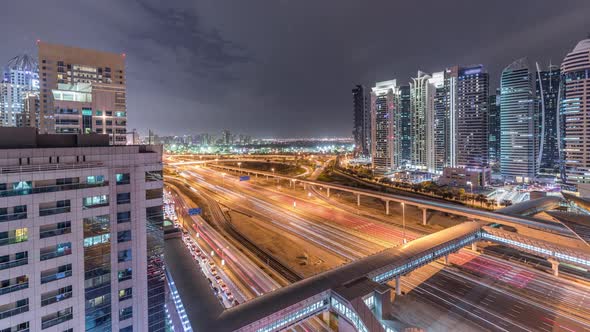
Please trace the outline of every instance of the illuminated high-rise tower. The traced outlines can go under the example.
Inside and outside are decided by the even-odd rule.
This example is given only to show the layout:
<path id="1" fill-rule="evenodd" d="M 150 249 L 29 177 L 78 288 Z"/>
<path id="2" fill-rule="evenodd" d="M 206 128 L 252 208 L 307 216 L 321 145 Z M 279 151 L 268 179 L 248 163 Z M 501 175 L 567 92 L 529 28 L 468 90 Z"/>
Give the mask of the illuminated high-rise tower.
<path id="1" fill-rule="evenodd" d="M 465 67 L 459 68 L 457 80 L 457 99 L 455 127 L 456 166 L 467 167 L 486 167 L 489 165 L 488 156 L 488 112 L 489 78 L 488 74 L 481 65 Z"/>
<path id="2" fill-rule="evenodd" d="M 399 164 L 399 150 L 395 148 L 397 140 L 395 128 L 394 110 L 396 103 L 397 84 L 395 79 L 389 81 L 377 82 L 375 87 L 372 88 L 371 97 L 371 146 L 372 166 L 375 174 L 382 175 L 389 172 Z"/>
<path id="3" fill-rule="evenodd" d="M 15 57 L 10 60 L 5 67 L 3 75 L 0 78 L 0 126 L 5 127 L 18 127 L 27 126 L 27 121 L 24 120 L 25 106 L 25 100 L 29 94 L 39 91 L 39 82 L 38 67 L 36 61 L 28 55 L 24 54 Z"/>
<path id="4" fill-rule="evenodd" d="M 577 189 L 581 194 L 586 195 L 590 192 L 590 143 L 590 135 L 590 39 L 586 39 L 579 42 L 571 52 L 567 54 L 561 65 L 563 96 L 561 100 L 561 111 L 563 123 L 562 143 L 563 151 L 562 157 L 564 169 L 565 181 L 573 189 Z"/>
<path id="5" fill-rule="evenodd" d="M 434 85 L 430 82 L 431 76 L 423 72 L 419 71 L 417 77 L 413 78 L 410 84 L 410 123 L 412 143 L 411 165 L 417 169 L 434 173 L 435 172 L 434 123 L 434 101 L 435 89 Z"/>
<path id="6" fill-rule="evenodd" d="M 560 67 L 551 65 L 543 71 L 537 62 L 536 67 L 536 94 L 540 119 L 539 120 L 541 137 L 539 143 L 539 149 L 538 160 L 540 172 L 545 174 L 556 175 L 559 171 L 559 145 L 558 136 L 558 104 L 560 80 Z"/>
<path id="7" fill-rule="evenodd" d="M 501 78 L 501 156 L 501 174 L 508 179 L 519 182 L 531 180 L 537 175 L 539 167 L 538 160 L 540 127 L 535 92 L 535 72 L 525 58 L 521 58 L 508 66 L 503 70 Z"/>
<path id="8" fill-rule="evenodd" d="M 355 154 L 363 156 L 369 156 L 371 149 L 371 118 L 370 95 L 365 86 L 361 85 L 356 85 L 352 91 L 353 103 L 353 112 L 354 122 L 353 133 L 355 144 Z"/>

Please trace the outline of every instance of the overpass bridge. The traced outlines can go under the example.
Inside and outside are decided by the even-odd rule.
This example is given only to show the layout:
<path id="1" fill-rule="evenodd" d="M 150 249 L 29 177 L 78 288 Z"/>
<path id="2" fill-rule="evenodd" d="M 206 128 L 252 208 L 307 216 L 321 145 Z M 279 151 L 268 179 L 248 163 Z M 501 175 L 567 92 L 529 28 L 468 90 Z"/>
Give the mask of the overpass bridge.
<path id="1" fill-rule="evenodd" d="M 218 164 L 217 162 L 230 161 L 234 162 L 238 160 L 209 160 L 203 161 L 171 163 L 172 166 L 178 166 L 196 164 L 206 164 L 210 167 L 224 170 L 269 178 L 274 178 L 291 182 L 292 187 L 299 182 L 299 184 L 315 186 L 326 189 L 327 198 L 335 191 L 347 192 L 357 196 L 357 204 L 360 205 L 360 197 L 370 197 L 379 199 L 385 202 L 385 212 L 389 216 L 389 207 L 391 202 L 413 206 L 422 210 L 422 215 L 423 225 L 427 222 L 427 214 L 429 210 L 437 211 L 468 218 L 474 220 L 490 223 L 503 223 L 507 225 L 525 226 L 534 229 L 561 235 L 572 238 L 575 237 L 566 227 L 559 223 L 525 217 L 479 210 L 455 204 L 433 201 L 423 198 L 409 197 L 401 195 L 384 193 L 341 185 L 303 179 L 277 174 L 273 172 L 258 171 L 223 165 Z"/>

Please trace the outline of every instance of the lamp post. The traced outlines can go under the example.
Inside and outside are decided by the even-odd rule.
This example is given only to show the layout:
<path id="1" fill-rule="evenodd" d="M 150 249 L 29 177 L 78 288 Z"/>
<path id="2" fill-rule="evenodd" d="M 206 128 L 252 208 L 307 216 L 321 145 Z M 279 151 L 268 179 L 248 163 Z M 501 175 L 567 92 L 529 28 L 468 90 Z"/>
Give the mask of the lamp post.
<path id="1" fill-rule="evenodd" d="M 474 204 L 473 189 L 473 183 L 471 181 L 467 181 L 466 184 L 470 186 L 470 193 L 472 197 L 473 202 L 471 203 Z"/>
<path id="2" fill-rule="evenodd" d="M 243 163 L 239 162 L 237 164 L 239 167 L 240 173 L 241 171 L 241 164 Z"/>

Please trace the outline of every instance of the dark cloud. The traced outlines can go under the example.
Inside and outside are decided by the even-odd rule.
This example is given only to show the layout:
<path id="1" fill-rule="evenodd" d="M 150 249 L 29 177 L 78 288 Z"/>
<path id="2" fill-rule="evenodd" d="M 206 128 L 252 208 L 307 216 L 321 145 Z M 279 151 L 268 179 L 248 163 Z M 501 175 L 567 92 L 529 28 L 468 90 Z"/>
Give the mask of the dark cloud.
<path id="1" fill-rule="evenodd" d="M 8 59 L 21 51 L 34 51 L 35 39 L 126 53 L 128 61 L 128 104 L 130 125 L 139 129 L 153 128 L 163 133 L 217 132 L 224 128 L 255 135 L 300 136 L 349 135 L 352 116 L 350 90 L 355 83 L 371 84 L 375 81 L 396 78 L 403 84 L 418 70 L 435 71 L 454 64 L 483 63 L 490 72 L 493 85 L 497 85 L 500 70 L 514 59 L 524 56 L 543 63 L 559 63 L 567 51 L 590 30 L 587 21 L 590 5 L 589 1 L 519 1 L 499 0 L 486 2 L 462 0 L 436 1 L 344 0 L 302 1 L 251 0 L 245 1 L 205 0 L 151 0 L 53 1 L 12 0 L 3 5 L 3 12 L 23 14 L 3 15 L 0 24 L 0 59 Z"/>

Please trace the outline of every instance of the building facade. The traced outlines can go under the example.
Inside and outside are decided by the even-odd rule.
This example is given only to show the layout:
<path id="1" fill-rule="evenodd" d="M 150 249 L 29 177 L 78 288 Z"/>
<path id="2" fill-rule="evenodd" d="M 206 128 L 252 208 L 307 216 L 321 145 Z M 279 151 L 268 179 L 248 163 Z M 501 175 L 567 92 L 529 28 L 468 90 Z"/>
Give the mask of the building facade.
<path id="1" fill-rule="evenodd" d="M 96 132 L 110 135 L 111 144 L 126 144 L 126 88 L 125 55 L 46 43 L 38 41 L 39 63 L 40 93 L 40 132 L 45 133 L 83 133 Z M 89 105 L 82 106 L 71 102 L 76 102 L 72 99 L 74 93 L 85 93 L 94 98 L 90 98 Z M 62 107 L 67 103 L 72 107 Z"/>
<path id="2" fill-rule="evenodd" d="M 355 154 L 358 156 L 370 156 L 371 152 L 371 117 L 370 94 L 363 85 L 356 85 L 352 91 L 353 103 L 353 113 L 354 121 L 353 134 L 355 145 Z"/>
<path id="3" fill-rule="evenodd" d="M 457 83 L 458 67 L 454 66 L 446 69 L 444 71 L 433 73 L 430 82 L 435 88 L 433 104 L 434 120 L 434 153 L 435 163 L 434 168 L 436 173 L 440 174 L 445 167 L 455 166 L 456 162 L 456 144 L 457 89 Z"/>
<path id="4" fill-rule="evenodd" d="M 518 182 L 525 182 L 536 177 L 539 169 L 538 158 L 540 129 L 535 92 L 535 73 L 526 58 L 521 58 L 508 66 L 502 71 L 501 82 L 501 102 L 500 106 L 501 130 L 501 174 L 508 179 Z"/>
<path id="5" fill-rule="evenodd" d="M 1 128 L 0 133 L 0 276 L 0 330 L 22 331 L 165 331 L 164 293 L 165 281 L 163 265 L 163 219 L 161 147 L 151 146 L 110 146 L 107 135 L 37 135 L 35 128 Z"/>
<path id="6" fill-rule="evenodd" d="M 450 116 L 449 112 L 450 100 L 450 93 L 448 85 L 445 84 L 445 72 L 434 72 L 430 81 L 435 90 L 433 103 L 434 119 L 433 127 L 434 141 L 434 168 L 436 172 L 442 172 L 443 168 L 449 165 L 449 153 L 448 149 L 450 142 L 449 134 L 450 136 Z"/>
<path id="7" fill-rule="evenodd" d="M 399 150 L 395 149 L 397 142 L 394 114 L 395 110 L 397 86 L 396 80 L 388 80 L 390 81 L 377 82 L 375 87 L 372 88 L 371 97 L 371 147 L 372 167 L 376 175 L 383 175 L 389 173 L 393 168 L 397 167 L 399 160 Z"/>
<path id="8" fill-rule="evenodd" d="M 417 77 L 413 78 L 410 84 L 410 135 L 412 140 L 411 161 L 412 167 L 418 170 L 427 171 L 433 173 L 435 172 L 434 135 L 434 102 L 435 88 L 430 82 L 431 76 L 423 72 L 419 71 Z"/>
<path id="9" fill-rule="evenodd" d="M 454 187 L 463 187 L 471 190 L 476 189 L 480 189 L 488 185 L 491 180 L 491 172 L 490 168 L 486 168 L 478 167 L 474 168 L 458 167 L 446 167 L 438 180 L 438 184 Z"/>
<path id="10" fill-rule="evenodd" d="M 488 158 L 488 108 L 489 86 L 489 76 L 481 64 L 477 66 L 463 67 L 459 69 L 457 80 L 456 129 L 454 130 L 455 136 L 456 165 L 463 167 L 488 167 L 489 163 Z"/>
<path id="11" fill-rule="evenodd" d="M 494 170 L 499 170 L 500 162 L 500 115 L 500 91 L 498 88 L 496 94 L 490 95 L 488 101 L 488 149 L 489 153 L 488 156 L 490 167 Z"/>
<path id="12" fill-rule="evenodd" d="M 398 129 L 401 150 L 400 152 L 401 166 L 407 166 L 411 160 L 412 143 L 411 132 L 411 118 L 410 105 L 411 97 L 409 85 L 399 86 L 399 96 L 397 109 L 398 109 L 400 121 L 399 120 L 400 126 Z"/>
<path id="13" fill-rule="evenodd" d="M 25 100 L 30 93 L 34 93 L 39 91 L 39 79 L 37 62 L 31 57 L 27 55 L 20 55 L 11 59 L 6 66 L 0 82 L 0 127 L 20 127 L 27 126 L 27 121 L 24 119 L 25 115 Z"/>
<path id="14" fill-rule="evenodd" d="M 563 89 L 561 101 L 561 111 L 563 123 L 563 153 L 562 158 L 564 162 L 563 166 L 564 182 L 572 188 L 586 195 L 590 192 L 590 143 L 590 39 L 586 39 L 579 42 L 571 52 L 567 54 L 561 65 L 562 83 Z"/>
<path id="15" fill-rule="evenodd" d="M 543 174 L 554 175 L 558 175 L 560 162 L 559 159 L 559 142 L 558 138 L 559 112 L 558 103 L 559 105 L 560 71 L 559 67 L 550 65 L 546 70 L 542 70 L 539 64 L 536 62 L 536 80 L 535 84 L 537 100 L 537 107 L 539 111 L 539 120 L 541 137 L 540 138 L 538 158 L 539 172 Z"/>

